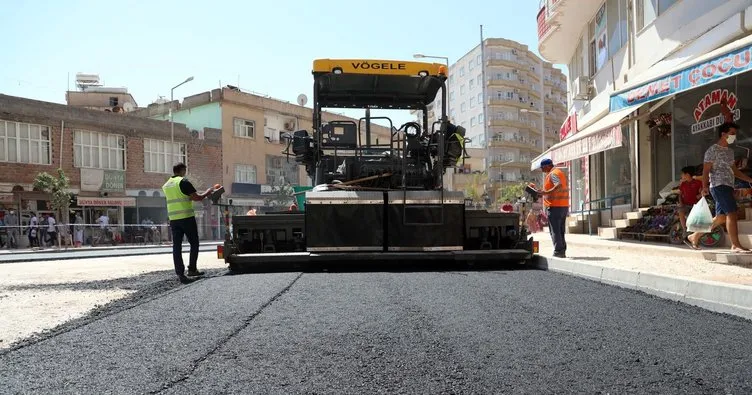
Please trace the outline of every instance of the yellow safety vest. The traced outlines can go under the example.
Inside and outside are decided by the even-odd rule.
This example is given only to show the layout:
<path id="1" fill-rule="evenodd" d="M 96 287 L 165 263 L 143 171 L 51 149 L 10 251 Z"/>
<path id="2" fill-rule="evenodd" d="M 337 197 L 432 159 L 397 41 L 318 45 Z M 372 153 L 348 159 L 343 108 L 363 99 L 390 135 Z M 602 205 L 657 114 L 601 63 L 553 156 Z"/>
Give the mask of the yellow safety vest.
<path id="1" fill-rule="evenodd" d="M 169 179 L 162 187 L 162 189 L 166 197 L 167 203 L 168 218 L 171 220 L 176 220 L 188 218 L 195 216 L 192 202 L 189 196 L 183 193 L 180 188 L 180 183 L 183 177 L 176 176 Z"/>

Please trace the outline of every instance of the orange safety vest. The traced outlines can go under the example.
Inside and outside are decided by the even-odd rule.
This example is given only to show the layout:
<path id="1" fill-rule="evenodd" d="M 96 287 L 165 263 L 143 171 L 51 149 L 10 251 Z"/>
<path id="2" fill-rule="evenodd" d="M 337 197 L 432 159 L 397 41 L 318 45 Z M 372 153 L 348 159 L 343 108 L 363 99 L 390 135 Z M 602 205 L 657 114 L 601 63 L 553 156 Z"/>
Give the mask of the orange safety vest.
<path id="1" fill-rule="evenodd" d="M 545 207 L 569 207 L 569 195 L 567 179 L 564 173 L 559 168 L 553 168 L 552 171 L 545 175 L 544 188 L 546 190 L 553 188 L 554 184 L 551 179 L 551 174 L 556 174 L 560 181 L 560 187 L 552 193 L 543 196 L 543 202 Z"/>

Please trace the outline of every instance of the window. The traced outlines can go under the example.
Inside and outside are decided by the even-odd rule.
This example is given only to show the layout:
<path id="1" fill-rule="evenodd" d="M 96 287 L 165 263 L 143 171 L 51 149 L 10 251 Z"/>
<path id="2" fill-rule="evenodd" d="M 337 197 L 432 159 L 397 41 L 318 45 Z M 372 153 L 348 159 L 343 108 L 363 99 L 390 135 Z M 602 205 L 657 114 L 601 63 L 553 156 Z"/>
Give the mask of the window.
<path id="1" fill-rule="evenodd" d="M 463 114 L 466 110 L 466 103 L 464 102 L 462 103 L 461 104 L 461 111 Z"/>
<path id="2" fill-rule="evenodd" d="M 607 30 L 608 38 L 608 57 L 610 58 L 618 52 L 626 43 L 628 38 L 627 31 L 627 0 L 607 0 L 606 7 Z"/>
<path id="3" fill-rule="evenodd" d="M 482 104 L 483 102 L 483 94 L 481 93 L 480 92 L 477 96 L 477 100 L 479 104 Z"/>
<path id="4" fill-rule="evenodd" d="M 280 156 L 266 155 L 266 184 L 276 186 L 286 185 L 288 183 L 295 185 L 298 185 L 299 174 L 297 162 L 293 160 L 288 161 L 286 157 Z"/>
<path id="5" fill-rule="evenodd" d="M 462 67 L 460 69 L 460 77 L 464 76 L 465 74 L 465 69 L 466 68 Z"/>
<path id="6" fill-rule="evenodd" d="M 469 88 L 471 91 L 474 87 L 475 81 L 474 79 L 470 79 L 468 85 L 469 83 Z"/>
<path id="7" fill-rule="evenodd" d="M 119 101 L 118 98 L 119 97 L 110 97 L 109 100 L 109 106 L 112 107 L 118 106 Z"/>
<path id="8" fill-rule="evenodd" d="M 476 125 L 476 119 L 475 117 L 471 117 L 471 121 L 470 126 L 472 127 Z"/>
<path id="9" fill-rule="evenodd" d="M 478 117 L 478 123 L 481 124 L 483 123 L 484 115 L 483 113 L 479 113 L 477 119 Z"/>
<path id="10" fill-rule="evenodd" d="M 659 16 L 668 10 L 678 0 L 637 0 L 637 8 L 636 29 L 640 30 L 655 20 Z"/>
<path id="11" fill-rule="evenodd" d="M 476 98 L 472 97 L 470 99 L 470 108 L 474 108 L 475 104 L 475 99 Z"/>
<path id="12" fill-rule="evenodd" d="M 172 173 L 172 168 L 176 163 L 181 162 L 187 164 L 186 143 L 175 142 L 173 145 L 170 141 L 166 141 L 151 139 L 144 139 L 144 172 L 163 173 L 169 174 Z"/>
<path id="13" fill-rule="evenodd" d="M 454 101 L 455 96 L 455 92 L 453 91 L 451 92 L 450 92 L 449 96 L 449 100 L 450 102 Z"/>
<path id="14" fill-rule="evenodd" d="M 238 137 L 255 138 L 255 121 L 236 118 L 234 121 L 234 135 Z"/>
<path id="15" fill-rule="evenodd" d="M 480 55 L 477 55 L 476 60 L 477 65 L 481 65 L 482 61 L 482 54 L 478 54 Z"/>
<path id="16" fill-rule="evenodd" d="M 115 170 L 125 170 L 125 137 L 121 135 L 81 130 L 74 130 L 74 166 L 80 168 L 91 168 Z"/>
<path id="17" fill-rule="evenodd" d="M 4 162 L 51 165 L 51 131 L 48 126 L 0 120 L 0 161 Z"/>
<path id="18" fill-rule="evenodd" d="M 469 70 L 473 70 L 474 66 L 474 62 L 472 60 L 468 62 L 468 68 Z"/>
<path id="19" fill-rule="evenodd" d="M 465 93 L 465 86 L 464 84 L 460 86 L 460 95 L 464 95 Z"/>
<path id="20" fill-rule="evenodd" d="M 235 183 L 257 184 L 257 176 L 256 167 L 252 165 L 235 165 Z"/>
<path id="21" fill-rule="evenodd" d="M 480 86 L 482 83 L 482 74 L 479 74 L 476 79 L 476 83 Z"/>

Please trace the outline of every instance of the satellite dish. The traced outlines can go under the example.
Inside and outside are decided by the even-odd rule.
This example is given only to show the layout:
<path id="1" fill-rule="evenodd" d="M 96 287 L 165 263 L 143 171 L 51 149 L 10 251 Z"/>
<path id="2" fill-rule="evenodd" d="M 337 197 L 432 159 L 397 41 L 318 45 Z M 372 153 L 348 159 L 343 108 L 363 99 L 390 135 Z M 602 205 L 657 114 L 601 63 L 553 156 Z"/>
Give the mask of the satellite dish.
<path id="1" fill-rule="evenodd" d="M 305 105 L 307 102 L 307 96 L 304 94 L 300 94 L 297 98 L 297 103 L 301 106 L 305 106 Z"/>
<path id="2" fill-rule="evenodd" d="M 133 111 L 135 107 L 134 106 L 131 102 L 125 102 L 123 106 L 124 110 L 127 112 Z"/>

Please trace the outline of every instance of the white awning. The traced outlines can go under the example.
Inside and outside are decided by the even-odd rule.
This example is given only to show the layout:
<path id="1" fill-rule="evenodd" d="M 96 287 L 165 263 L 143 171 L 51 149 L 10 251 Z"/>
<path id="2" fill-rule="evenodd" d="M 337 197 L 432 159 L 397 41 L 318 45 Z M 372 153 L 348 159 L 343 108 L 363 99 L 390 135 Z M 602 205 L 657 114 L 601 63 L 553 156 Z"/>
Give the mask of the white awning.
<path id="1" fill-rule="evenodd" d="M 539 156 L 535 158 L 531 164 L 531 170 L 535 170 L 540 168 L 540 161 L 545 158 L 550 159 L 557 164 L 566 162 L 622 146 L 621 121 L 635 110 L 631 108 L 608 114 L 585 129 L 573 135 L 569 138 L 555 145 Z"/>

